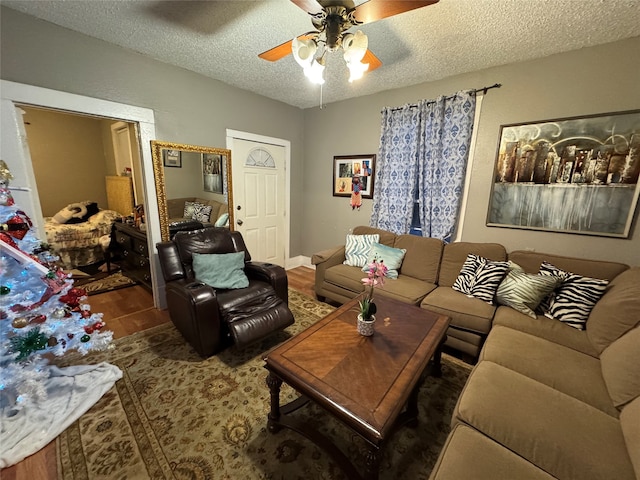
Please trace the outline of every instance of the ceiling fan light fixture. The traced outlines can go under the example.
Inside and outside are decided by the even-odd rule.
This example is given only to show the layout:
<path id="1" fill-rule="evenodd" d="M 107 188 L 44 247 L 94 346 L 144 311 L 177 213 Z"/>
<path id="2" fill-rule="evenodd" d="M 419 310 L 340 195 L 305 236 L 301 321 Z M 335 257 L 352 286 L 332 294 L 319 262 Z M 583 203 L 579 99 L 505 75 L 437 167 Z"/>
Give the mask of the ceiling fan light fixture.
<path id="1" fill-rule="evenodd" d="M 311 66 L 314 59 L 314 56 L 317 50 L 317 43 L 312 39 L 301 40 L 295 37 L 292 42 L 292 53 L 297 63 L 305 69 Z"/>
<path id="2" fill-rule="evenodd" d="M 344 58 L 347 64 L 354 62 L 360 62 L 364 57 L 368 48 L 368 38 L 360 29 L 353 34 L 349 33 L 344 35 L 342 42 L 344 53 Z"/>
<path id="3" fill-rule="evenodd" d="M 369 64 L 362 63 L 359 61 L 354 62 L 346 62 L 350 72 L 349 83 L 362 78 L 364 73 L 369 69 Z"/>
<path id="4" fill-rule="evenodd" d="M 325 81 L 323 77 L 323 73 L 325 68 L 324 61 L 324 56 L 319 59 L 321 60 L 313 59 L 309 66 L 304 68 L 304 74 L 312 83 L 322 85 Z"/>

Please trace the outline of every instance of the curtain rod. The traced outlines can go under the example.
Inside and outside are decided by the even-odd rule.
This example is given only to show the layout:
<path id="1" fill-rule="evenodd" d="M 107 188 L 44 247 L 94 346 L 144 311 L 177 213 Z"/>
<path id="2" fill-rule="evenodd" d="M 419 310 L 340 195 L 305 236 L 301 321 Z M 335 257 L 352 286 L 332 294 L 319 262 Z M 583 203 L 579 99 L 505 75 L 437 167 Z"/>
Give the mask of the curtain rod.
<path id="1" fill-rule="evenodd" d="M 497 83 L 495 84 L 490 86 L 486 86 L 481 88 L 472 90 L 472 94 L 476 94 L 482 91 L 483 95 L 487 93 L 488 90 L 496 88 L 500 88 L 503 84 Z M 416 104 L 411 104 L 410 103 L 409 108 L 416 108 L 419 106 Z M 405 107 L 400 107 L 396 108 L 392 108 L 391 110 L 394 111 L 403 110 L 401 109 Z M 455 94 L 450 96 L 444 97 L 447 99 L 451 99 L 455 98 Z M 430 101 L 426 103 L 429 104 L 436 102 L 434 101 Z"/>

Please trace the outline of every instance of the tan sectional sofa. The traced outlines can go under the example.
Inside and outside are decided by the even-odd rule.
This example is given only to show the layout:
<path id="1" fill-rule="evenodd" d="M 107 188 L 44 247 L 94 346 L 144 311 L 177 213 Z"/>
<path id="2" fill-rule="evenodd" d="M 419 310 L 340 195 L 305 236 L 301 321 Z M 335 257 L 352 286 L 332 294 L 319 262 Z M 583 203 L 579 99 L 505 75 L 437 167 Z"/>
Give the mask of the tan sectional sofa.
<path id="1" fill-rule="evenodd" d="M 604 295 L 591 312 L 584 332 L 550 319 L 507 315 L 503 306 L 498 308 L 492 329 L 458 402 L 452 418 L 452 429 L 431 475 L 431 480 L 478 479 L 548 479 L 613 480 L 640 479 L 640 267 L 635 267 L 621 273 L 613 279 Z"/>
<path id="2" fill-rule="evenodd" d="M 451 421 L 452 429 L 431 475 L 431 480 L 540 480 L 557 479 L 640 480 L 640 267 L 525 251 L 506 252 L 500 244 L 457 243 L 444 245 L 437 240 L 397 235 L 367 227 L 356 227 L 353 234 L 379 233 L 381 244 L 408 249 L 397 280 L 389 281 L 377 292 L 451 316 L 447 345 L 479 358 L 459 399 Z M 537 273 L 543 260 L 579 275 L 610 280 L 606 290 L 589 315 L 584 331 L 540 315 L 534 319 L 506 306 L 492 306 L 451 289 L 469 252 L 496 260 L 510 259 L 529 273 Z M 360 269 L 341 264 L 345 258 L 345 247 L 337 247 L 315 254 L 311 260 L 316 266 L 316 295 L 343 303 L 362 292 Z"/>
<path id="3" fill-rule="evenodd" d="M 384 295 L 450 316 L 451 320 L 445 344 L 476 359 L 498 313 L 506 322 L 512 317 L 515 321 L 524 315 L 508 307 L 496 307 L 476 298 L 472 298 L 451 289 L 469 253 L 475 254 L 496 261 L 512 260 L 530 273 L 536 273 L 542 261 L 546 260 L 560 268 L 580 275 L 611 280 L 629 267 L 622 263 L 594 261 L 526 251 L 515 251 L 508 255 L 504 247 L 496 243 L 471 243 L 465 242 L 446 244 L 437 239 L 420 237 L 412 235 L 398 235 L 382 230 L 360 225 L 353 230 L 353 235 L 378 234 L 382 244 L 396 248 L 407 249 L 397 279 L 386 281 L 384 288 L 376 290 L 376 295 Z M 364 288 L 361 281 L 363 274 L 360 268 L 343 264 L 345 257 L 345 246 L 337 246 L 312 255 L 312 262 L 315 266 L 315 291 L 318 298 L 343 303 L 362 293 Z"/>
<path id="4" fill-rule="evenodd" d="M 228 205 L 224 203 L 209 199 L 209 200 L 196 197 L 184 197 L 186 198 L 167 199 L 167 210 L 169 223 L 177 222 L 183 219 L 184 213 L 185 202 L 195 202 L 207 205 L 211 205 L 212 207 L 209 223 L 214 224 L 218 218 L 225 213 L 228 213 Z"/>

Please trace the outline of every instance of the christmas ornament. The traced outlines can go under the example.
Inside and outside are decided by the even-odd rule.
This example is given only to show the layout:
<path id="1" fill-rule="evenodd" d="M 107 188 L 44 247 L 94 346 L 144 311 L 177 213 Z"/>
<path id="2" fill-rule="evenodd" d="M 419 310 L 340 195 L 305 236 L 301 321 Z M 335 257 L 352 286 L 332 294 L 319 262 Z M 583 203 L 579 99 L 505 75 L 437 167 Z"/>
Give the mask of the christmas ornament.
<path id="1" fill-rule="evenodd" d="M 61 307 L 58 307 L 53 310 L 52 315 L 55 318 L 64 318 L 67 312 L 66 312 L 65 308 Z"/>
<path id="2" fill-rule="evenodd" d="M 32 225 L 30 218 L 22 211 L 18 211 L 3 224 L 0 224 L 0 231 L 5 232 L 9 235 L 20 240 L 24 238 L 27 232 Z"/>
<path id="3" fill-rule="evenodd" d="M 89 341 L 90 340 L 90 336 L 86 334 L 84 335 L 80 338 L 81 342 L 85 343 Z"/>
<path id="4" fill-rule="evenodd" d="M 5 295 L 10 293 L 11 291 L 12 290 L 8 287 L 3 285 L 1 286 L 0 287 L 0 295 Z"/>
<path id="5" fill-rule="evenodd" d="M 15 328 L 23 328 L 27 326 L 29 322 L 27 318 L 25 317 L 16 317 L 12 322 L 12 326 Z"/>
<path id="6" fill-rule="evenodd" d="M 46 320 L 46 316 L 41 314 L 37 315 L 35 315 L 29 318 L 29 324 L 41 324 L 45 322 Z"/>
<path id="7" fill-rule="evenodd" d="M 53 347 L 57 345 L 58 344 L 58 340 L 53 336 L 51 336 L 48 340 L 47 344 L 48 344 L 49 347 Z"/>

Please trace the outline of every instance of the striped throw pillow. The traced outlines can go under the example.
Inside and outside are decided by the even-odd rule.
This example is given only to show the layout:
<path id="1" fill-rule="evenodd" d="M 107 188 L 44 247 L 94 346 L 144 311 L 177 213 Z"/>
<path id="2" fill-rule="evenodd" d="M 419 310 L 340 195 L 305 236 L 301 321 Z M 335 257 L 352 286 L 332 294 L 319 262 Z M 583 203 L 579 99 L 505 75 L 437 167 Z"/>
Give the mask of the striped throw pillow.
<path id="1" fill-rule="evenodd" d="M 379 234 L 355 235 L 348 234 L 346 238 L 345 247 L 345 258 L 344 264 L 352 266 L 363 267 L 365 266 L 369 255 L 369 252 L 373 244 L 379 242 Z"/>
<path id="2" fill-rule="evenodd" d="M 496 294 L 497 303 L 503 305 L 508 306 L 520 312 L 533 318 L 536 318 L 535 311 L 542 300 L 554 290 L 561 280 L 556 277 L 550 276 L 528 274 L 516 263 L 509 261 L 509 271 L 498 287 Z"/>
<path id="3" fill-rule="evenodd" d="M 547 262 L 543 262 L 540 268 L 540 274 L 558 278 L 562 281 L 552 294 L 544 300 L 543 309 L 545 316 L 556 319 L 579 330 L 585 330 L 590 312 L 605 292 L 609 282 L 605 280 L 586 277 L 562 270 Z"/>
<path id="4" fill-rule="evenodd" d="M 486 258 L 469 253 L 452 288 L 471 297 L 474 297 L 493 305 L 496 292 L 501 282 L 507 273 L 509 266 L 509 262 L 500 262 L 492 261 Z"/>

